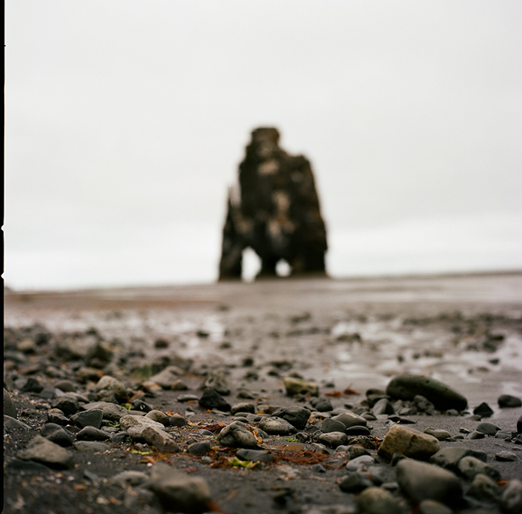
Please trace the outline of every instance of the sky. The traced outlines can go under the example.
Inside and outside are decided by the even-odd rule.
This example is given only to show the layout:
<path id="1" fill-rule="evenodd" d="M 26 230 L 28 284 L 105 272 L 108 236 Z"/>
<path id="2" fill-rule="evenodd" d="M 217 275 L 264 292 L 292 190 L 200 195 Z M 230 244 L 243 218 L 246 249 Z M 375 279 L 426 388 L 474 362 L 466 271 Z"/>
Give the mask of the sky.
<path id="1" fill-rule="evenodd" d="M 234 182 L 252 129 L 272 125 L 281 131 L 281 146 L 291 153 L 307 155 L 312 164 L 328 233 L 327 269 L 333 277 L 370 275 L 522 269 L 522 3 L 517 0 L 356 1 L 266 0 L 259 2 L 243 0 L 75 0 L 7 0 L 5 7 L 5 284 L 17 290 L 210 282 L 217 278 L 227 187 Z M 257 267 L 254 255 L 246 252 L 245 279 L 251 279 Z"/>

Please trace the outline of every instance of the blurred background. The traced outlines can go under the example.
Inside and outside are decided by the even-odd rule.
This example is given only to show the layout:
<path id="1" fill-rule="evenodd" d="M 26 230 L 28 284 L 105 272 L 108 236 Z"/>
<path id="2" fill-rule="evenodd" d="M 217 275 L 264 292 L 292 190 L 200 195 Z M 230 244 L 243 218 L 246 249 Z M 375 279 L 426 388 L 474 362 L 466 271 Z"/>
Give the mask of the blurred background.
<path id="1" fill-rule="evenodd" d="M 281 130 L 281 146 L 291 153 L 303 153 L 311 160 L 328 232 L 327 270 L 334 277 L 522 269 L 522 3 L 516 0 L 380 1 L 234 0 L 150 1 L 118 0 L 61 1 L 11 0 L 5 4 L 5 284 L 15 290 L 211 282 L 217 279 L 227 188 L 235 180 L 252 128 L 269 125 Z M 252 252 L 246 252 L 245 279 L 253 278 L 258 264 Z"/>

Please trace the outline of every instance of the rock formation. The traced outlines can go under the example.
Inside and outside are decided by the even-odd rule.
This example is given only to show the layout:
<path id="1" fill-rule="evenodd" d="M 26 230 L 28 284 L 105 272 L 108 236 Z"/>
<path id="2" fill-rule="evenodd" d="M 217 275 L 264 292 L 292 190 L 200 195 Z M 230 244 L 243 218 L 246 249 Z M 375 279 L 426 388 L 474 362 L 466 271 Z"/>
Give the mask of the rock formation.
<path id="1" fill-rule="evenodd" d="M 242 278 L 242 251 L 250 246 L 261 259 L 261 269 L 258 276 L 276 276 L 276 266 L 281 259 L 290 264 L 292 276 L 311 275 L 325 276 L 326 229 L 322 218 L 312 170 L 310 163 L 304 156 L 291 156 L 279 147 L 279 131 L 274 128 L 258 128 L 252 132 L 252 139 L 246 150 L 246 155 L 239 167 L 239 192 L 237 187 L 229 189 L 227 214 L 223 232 L 223 239 L 219 273 L 219 280 Z"/>

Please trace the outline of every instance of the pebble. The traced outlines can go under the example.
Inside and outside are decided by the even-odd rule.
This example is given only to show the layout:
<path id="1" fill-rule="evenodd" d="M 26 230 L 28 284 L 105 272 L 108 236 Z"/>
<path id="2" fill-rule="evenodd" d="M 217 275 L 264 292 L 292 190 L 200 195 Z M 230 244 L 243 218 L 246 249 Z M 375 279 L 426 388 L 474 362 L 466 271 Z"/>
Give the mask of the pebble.
<path id="1" fill-rule="evenodd" d="M 522 399 L 519 398 L 511 395 L 504 394 L 504 395 L 499 396 L 498 400 L 497 400 L 499 407 L 504 408 L 512 408 L 521 407 L 522 405 Z"/>
<path id="2" fill-rule="evenodd" d="M 440 450 L 429 458 L 429 462 L 437 465 L 445 469 L 456 471 L 458 470 L 458 464 L 463 457 L 472 456 L 484 462 L 488 461 L 486 453 L 462 447 L 447 447 Z"/>
<path id="3" fill-rule="evenodd" d="M 437 429 L 429 427 L 424 430 L 424 433 L 431 435 L 436 438 L 440 441 L 443 441 L 448 439 L 452 436 L 451 435 L 448 431 L 441 429 Z"/>
<path id="4" fill-rule="evenodd" d="M 188 424 L 188 421 L 182 416 L 178 414 L 174 414 L 170 416 L 169 417 L 169 425 L 173 427 L 179 427 L 184 426 Z"/>
<path id="5" fill-rule="evenodd" d="M 64 392 L 74 392 L 76 391 L 76 387 L 72 381 L 68 380 L 60 380 L 56 382 L 55 381 L 54 386 L 55 388 L 59 389 Z"/>
<path id="6" fill-rule="evenodd" d="M 82 428 L 88 427 L 88 426 L 100 429 L 103 417 L 103 411 L 100 409 L 91 409 L 91 410 L 80 412 L 71 416 L 71 421 L 76 425 Z"/>
<path id="7" fill-rule="evenodd" d="M 211 445 L 210 441 L 199 441 L 201 442 L 196 442 L 190 445 L 187 449 L 187 453 L 193 454 L 196 455 L 203 455 L 207 454 L 210 450 L 211 449 Z"/>
<path id="8" fill-rule="evenodd" d="M 160 462 L 152 467 L 151 476 L 151 489 L 157 496 L 167 511 L 193 513 L 205 512 L 209 510 L 208 505 L 211 500 L 210 488 L 207 483 L 203 478 L 192 475 L 188 475 L 162 462 Z"/>
<path id="9" fill-rule="evenodd" d="M 346 465 L 346 469 L 350 471 L 358 471 L 362 469 L 366 469 L 375 463 L 375 459 L 370 455 L 362 455 L 357 457 L 350 460 Z"/>
<path id="10" fill-rule="evenodd" d="M 416 395 L 413 400 L 413 405 L 421 412 L 432 414 L 435 412 L 435 407 L 433 403 L 428 400 L 428 399 L 421 395 Z"/>
<path id="11" fill-rule="evenodd" d="M 390 460 L 394 453 L 400 453 L 408 457 L 420 459 L 426 459 L 437 452 L 440 448 L 439 441 L 434 437 L 430 435 L 422 433 L 413 429 L 399 425 L 395 425 L 390 428 L 378 450 L 378 454 Z"/>
<path id="12" fill-rule="evenodd" d="M 487 435 L 482 432 L 480 432 L 476 430 L 472 432 L 471 432 L 468 437 L 471 441 L 472 440 L 484 439 L 486 436 Z"/>
<path id="13" fill-rule="evenodd" d="M 7 390 L 4 387 L 3 392 L 3 414 L 15 419 L 17 418 L 17 410 Z"/>
<path id="14" fill-rule="evenodd" d="M 164 426 L 160 423 L 144 416 L 135 416 L 127 414 L 127 415 L 122 416 L 119 420 L 121 430 L 129 431 L 130 427 L 137 426 L 143 427 L 148 426 L 152 426 L 160 430 L 164 430 Z"/>
<path id="15" fill-rule="evenodd" d="M 143 385 L 147 386 L 155 384 L 159 385 L 162 389 L 171 390 L 185 390 L 189 388 L 185 387 L 180 387 L 180 378 L 185 374 L 184 370 L 177 366 L 169 365 L 160 372 L 155 375 L 151 376 Z"/>
<path id="16" fill-rule="evenodd" d="M 348 441 L 348 438 L 345 433 L 341 432 L 330 432 L 328 433 L 324 433 L 319 436 L 318 441 L 327 445 L 328 446 L 335 448 L 341 445 L 346 445 Z"/>
<path id="17" fill-rule="evenodd" d="M 513 452 L 507 451 L 505 450 L 500 452 L 495 455 L 495 459 L 499 461 L 510 462 L 519 460 L 519 457 Z"/>
<path id="18" fill-rule="evenodd" d="M 482 402 L 481 404 L 476 407 L 473 411 L 473 415 L 474 414 L 481 417 L 482 418 L 491 417 L 494 413 L 494 412 L 491 408 L 486 402 Z"/>
<path id="19" fill-rule="evenodd" d="M 129 470 L 120 473 L 116 475 L 112 478 L 113 483 L 120 485 L 124 488 L 128 486 L 136 487 L 137 486 L 144 486 L 151 482 L 150 481 L 148 474 L 140 471 Z"/>
<path id="20" fill-rule="evenodd" d="M 331 419 L 338 421 L 344 424 L 347 429 L 353 426 L 367 426 L 367 420 L 361 416 L 358 415 L 352 412 L 344 412 L 335 416 Z"/>
<path id="21" fill-rule="evenodd" d="M 127 390 L 124 384 L 119 380 L 109 375 L 105 375 L 100 378 L 95 387 L 95 391 L 99 392 L 104 390 L 112 392 L 118 400 L 126 398 L 128 394 Z"/>
<path id="22" fill-rule="evenodd" d="M 83 452 L 90 452 L 94 453 L 99 452 L 104 452 L 110 449 L 109 445 L 105 443 L 97 441 L 76 441 L 73 446 L 77 450 Z"/>
<path id="23" fill-rule="evenodd" d="M 268 452 L 269 451 L 263 450 L 239 449 L 236 453 L 236 457 L 242 460 L 246 461 L 257 462 L 257 461 L 264 462 L 269 462 L 273 460 L 273 455 Z"/>
<path id="24" fill-rule="evenodd" d="M 417 503 L 423 500 L 434 500 L 446 504 L 452 504 L 459 500 L 462 495 L 462 487 L 459 478 L 453 473 L 438 466 L 409 459 L 403 459 L 396 465 L 397 480 L 401 489 L 413 502 Z"/>
<path id="25" fill-rule="evenodd" d="M 240 422 L 233 422 L 221 430 L 217 437 L 217 439 L 223 446 L 245 448 L 258 448 L 258 443 L 256 437 Z"/>
<path id="26" fill-rule="evenodd" d="M 30 441 L 26 449 L 19 452 L 18 455 L 19 459 L 36 461 L 52 467 L 61 468 L 69 468 L 74 465 L 73 454 L 69 451 L 39 435 L 38 435 Z"/>
<path id="27" fill-rule="evenodd" d="M 51 404 L 52 408 L 58 409 L 62 411 L 65 416 L 69 417 L 79 411 L 79 404 L 78 400 L 74 397 L 67 394 L 57 398 Z"/>
<path id="28" fill-rule="evenodd" d="M 343 478 L 339 484 L 340 489 L 344 492 L 356 494 L 359 493 L 365 489 L 372 486 L 371 482 L 363 477 L 357 472 L 353 471 Z"/>
<path id="29" fill-rule="evenodd" d="M 228 384 L 227 378 L 224 372 L 220 370 L 212 370 L 208 372 L 206 377 L 203 383 L 203 388 L 207 387 L 215 389 L 219 394 L 224 395 L 230 395 L 230 388 Z"/>
<path id="30" fill-rule="evenodd" d="M 241 402 L 232 406 L 230 411 L 231 415 L 234 415 L 239 412 L 244 413 L 255 413 L 256 411 L 255 406 L 253 403 L 249 402 Z"/>
<path id="31" fill-rule="evenodd" d="M 153 420 L 165 426 L 169 426 L 170 424 L 170 420 L 169 415 L 168 415 L 161 411 L 153 409 L 145 414 L 145 417 Z"/>
<path id="32" fill-rule="evenodd" d="M 397 501 L 390 492 L 378 487 L 369 487 L 362 491 L 357 502 L 358 507 L 362 513 L 371 514 L 402 514 L 402 510 Z"/>
<path id="33" fill-rule="evenodd" d="M 484 462 L 472 456 L 464 456 L 459 462 L 457 467 L 460 474 L 469 480 L 473 480 L 477 474 L 483 474 L 488 476 L 496 481 L 500 480 L 501 476 L 500 472 L 496 469 Z"/>
<path id="34" fill-rule="evenodd" d="M 517 423 L 517 432 L 518 434 L 522 434 L 522 415 L 518 418 Z"/>
<path id="35" fill-rule="evenodd" d="M 70 432 L 65 429 L 59 425 L 51 423 L 48 423 L 42 427 L 40 431 L 40 435 L 53 442 L 63 447 L 67 447 L 72 446 L 74 440 Z"/>
<path id="36" fill-rule="evenodd" d="M 111 421 L 119 421 L 122 416 L 128 415 L 129 411 L 123 407 L 119 405 L 109 402 L 100 401 L 96 402 L 90 403 L 83 405 L 83 409 L 87 410 L 98 409 L 102 410 L 103 419 Z"/>
<path id="37" fill-rule="evenodd" d="M 392 403 L 386 398 L 382 398 L 376 402 L 371 411 L 375 416 L 386 414 L 386 415 L 391 414 L 395 414 L 395 410 Z"/>
<path id="38" fill-rule="evenodd" d="M 301 407 L 295 407 L 286 407 L 277 409 L 273 412 L 273 416 L 281 418 L 293 425 L 296 429 L 300 430 L 304 430 L 310 417 L 311 413 L 308 409 Z"/>
<path id="39" fill-rule="evenodd" d="M 347 427 L 346 432 L 345 432 L 347 436 L 353 436 L 364 435 L 369 436 L 371 433 L 369 428 L 364 426 L 353 426 L 348 428 Z"/>
<path id="40" fill-rule="evenodd" d="M 71 423 L 71 420 L 67 417 L 64 414 L 60 409 L 53 408 L 48 411 L 47 416 L 49 422 L 64 426 L 65 426 Z"/>
<path id="41" fill-rule="evenodd" d="M 317 383 L 312 381 L 308 381 L 300 378 L 292 377 L 285 377 L 284 380 L 284 384 L 287 396 L 293 396 L 299 394 L 310 394 L 314 396 L 318 396 L 319 392 L 319 388 Z"/>
<path id="42" fill-rule="evenodd" d="M 330 399 L 328 398 L 322 397 L 318 397 L 320 398 L 314 398 L 310 400 L 310 404 L 313 408 L 319 412 L 329 412 L 333 410 L 333 406 Z"/>
<path id="43" fill-rule="evenodd" d="M 231 410 L 231 406 L 215 389 L 211 388 L 205 388 L 202 395 L 199 399 L 199 404 L 202 408 L 209 409 L 217 409 L 221 411 L 228 412 Z"/>
<path id="44" fill-rule="evenodd" d="M 284 419 L 277 417 L 264 417 L 259 423 L 259 428 L 260 428 L 270 435 L 288 435 L 296 432 L 295 427 L 290 423 Z"/>
<path id="45" fill-rule="evenodd" d="M 335 432 L 341 432 L 346 433 L 346 426 L 341 422 L 337 420 L 331 418 L 327 418 L 320 423 L 319 427 L 320 431 L 324 433 Z"/>
<path id="46" fill-rule="evenodd" d="M 366 449 L 359 445 L 355 444 L 347 447 L 346 452 L 346 456 L 349 460 L 354 459 L 360 456 L 365 455 L 370 455 L 370 454 L 367 449 Z"/>
<path id="47" fill-rule="evenodd" d="M 432 378 L 418 375 L 400 375 L 392 379 L 386 389 L 386 394 L 393 398 L 405 400 L 413 400 L 415 396 L 420 395 L 424 397 L 432 403 L 437 409 L 442 410 L 455 409 L 462 412 L 467 406 L 467 399 L 447 385 L 439 381 Z"/>
<path id="48" fill-rule="evenodd" d="M 490 436 L 494 436 L 500 429 L 500 427 L 488 422 L 482 422 L 476 427 L 476 431 L 484 434 Z"/>
<path id="49" fill-rule="evenodd" d="M 30 426 L 23 422 L 14 418 L 4 414 L 3 419 L 4 424 L 4 428 L 14 429 L 33 430 Z"/>
<path id="50" fill-rule="evenodd" d="M 508 514 L 520 514 L 522 511 L 522 482 L 517 479 L 513 479 L 508 483 L 503 492 L 501 498 L 501 506 L 504 512 Z"/>
<path id="51" fill-rule="evenodd" d="M 127 432 L 132 439 L 136 439 L 143 440 L 161 452 L 173 452 L 171 453 L 179 452 L 179 447 L 171 436 L 156 426 L 138 425 L 129 428 Z"/>
<path id="52" fill-rule="evenodd" d="M 100 441 L 105 441 L 110 438 L 110 434 L 93 426 L 86 426 L 76 434 L 77 440 Z"/>

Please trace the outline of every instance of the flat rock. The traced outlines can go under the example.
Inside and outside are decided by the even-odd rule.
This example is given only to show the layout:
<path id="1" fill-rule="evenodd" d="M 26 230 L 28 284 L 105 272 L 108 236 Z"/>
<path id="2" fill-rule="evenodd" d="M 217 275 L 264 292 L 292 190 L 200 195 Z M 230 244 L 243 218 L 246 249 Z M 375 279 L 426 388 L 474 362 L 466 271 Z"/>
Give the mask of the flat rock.
<path id="1" fill-rule="evenodd" d="M 239 402 L 241 403 L 234 404 L 231 409 L 230 414 L 234 415 L 239 412 L 246 413 L 255 413 L 256 409 L 254 404 L 250 402 Z"/>
<path id="2" fill-rule="evenodd" d="M 71 416 L 71 420 L 75 423 L 74 424 L 82 428 L 90 426 L 100 429 L 103 417 L 103 411 L 100 409 L 91 409 L 86 411 L 80 412 Z"/>
<path id="3" fill-rule="evenodd" d="M 206 440 L 208 441 L 202 441 L 196 442 L 190 445 L 187 449 L 187 453 L 195 455 L 204 455 L 208 453 L 211 449 L 211 445 L 210 441 Z"/>
<path id="4" fill-rule="evenodd" d="M 280 408 L 275 410 L 272 415 L 283 419 L 293 425 L 296 429 L 301 430 L 305 428 L 311 413 L 308 409 L 301 407 L 288 407 Z"/>
<path id="5" fill-rule="evenodd" d="M 345 433 L 346 431 L 346 426 L 341 422 L 337 420 L 330 418 L 326 418 L 328 419 L 323 420 L 319 426 L 320 431 L 324 433 L 336 432 L 340 432 Z"/>
<path id="6" fill-rule="evenodd" d="M 210 490 L 207 483 L 203 478 L 183 473 L 164 463 L 160 462 L 153 467 L 151 473 L 151 488 L 157 496 L 167 511 L 201 514 L 200 513 L 210 511 L 209 505 L 211 498 Z"/>
<path id="7" fill-rule="evenodd" d="M 287 396 L 293 396 L 299 394 L 310 394 L 314 396 L 318 396 L 319 392 L 319 388 L 316 382 L 306 380 L 294 377 L 285 377 L 284 380 L 284 384 Z"/>
<path id="8" fill-rule="evenodd" d="M 498 400 L 497 400 L 499 407 L 504 408 L 514 408 L 521 407 L 522 405 L 522 399 L 519 398 L 511 395 L 504 394 L 504 395 L 499 396 Z"/>
<path id="9" fill-rule="evenodd" d="M 482 433 L 486 435 L 494 436 L 500 429 L 500 427 L 488 422 L 482 422 L 476 427 L 476 431 Z"/>
<path id="10" fill-rule="evenodd" d="M 230 447 L 249 448 L 253 448 L 257 449 L 258 445 L 256 437 L 240 422 L 233 422 L 221 430 L 217 437 L 217 439 L 222 445 Z"/>
<path id="11" fill-rule="evenodd" d="M 434 437 L 430 435 L 422 433 L 411 428 L 398 425 L 395 425 L 390 428 L 378 450 L 378 454 L 390 460 L 394 453 L 399 453 L 409 457 L 424 460 L 428 459 L 432 455 L 439 451 L 440 447 L 439 441 Z"/>
<path id="12" fill-rule="evenodd" d="M 40 435 L 53 442 L 63 447 L 67 447 L 72 446 L 74 439 L 70 432 L 65 429 L 61 426 L 53 423 L 48 423 L 42 427 L 40 431 Z"/>
<path id="13" fill-rule="evenodd" d="M 480 418 L 491 417 L 494 413 L 493 409 L 485 402 L 483 402 L 473 409 L 473 414 L 482 417 Z"/>
<path id="14" fill-rule="evenodd" d="M 170 416 L 161 411 L 153 409 L 145 414 L 145 417 L 153 420 L 165 426 L 169 426 L 170 424 Z"/>
<path id="15" fill-rule="evenodd" d="M 142 427 L 147 426 L 152 426 L 160 430 L 164 430 L 164 425 L 152 419 L 145 416 L 135 416 L 127 414 L 123 416 L 119 419 L 120 427 L 123 430 L 128 431 L 129 427 L 138 426 Z"/>
<path id="16" fill-rule="evenodd" d="M 110 449 L 109 445 L 105 443 L 97 441 L 76 441 L 73 446 L 77 450 L 83 452 L 90 452 L 94 453 L 99 452 L 104 452 Z"/>
<path id="17" fill-rule="evenodd" d="M 25 423 L 10 416 L 6 415 L 3 416 L 4 424 L 4 428 L 12 429 L 16 429 L 31 430 L 32 428 L 28 425 Z"/>
<path id="18" fill-rule="evenodd" d="M 319 436 L 318 441 L 331 447 L 335 448 L 342 445 L 346 445 L 348 443 L 348 439 L 347 435 L 343 432 L 330 432 L 328 433 L 324 433 Z"/>
<path id="19" fill-rule="evenodd" d="M 364 435 L 368 436 L 372 433 L 371 432 L 369 428 L 365 426 L 356 426 L 358 425 L 347 428 L 345 432 L 347 436 L 357 436 Z"/>
<path id="20" fill-rule="evenodd" d="M 508 462 L 516 461 L 520 460 L 516 453 L 504 450 L 500 452 L 495 455 L 495 459 L 499 461 Z"/>
<path id="21" fill-rule="evenodd" d="M 370 487 L 364 490 L 363 490 L 358 499 L 357 504 L 361 513 L 372 514 L 402 514 L 402 510 L 397 501 L 390 492 L 378 487 Z"/>
<path id="22" fill-rule="evenodd" d="M 86 426 L 76 434 L 77 440 L 98 441 L 105 441 L 110 439 L 110 434 L 98 429 L 93 426 Z"/>
<path id="23" fill-rule="evenodd" d="M 507 485 L 504 489 L 501 498 L 501 506 L 504 512 L 508 514 L 519 514 L 522 510 L 522 482 L 517 479 L 512 479 Z"/>
<path id="24" fill-rule="evenodd" d="M 374 464 L 375 464 L 375 460 L 372 456 L 368 455 L 361 455 L 354 458 L 349 461 L 346 465 L 346 469 L 350 471 L 358 471 L 363 469 L 367 469 Z"/>
<path id="25" fill-rule="evenodd" d="M 97 383 L 95 387 L 95 391 L 99 392 L 103 390 L 111 391 L 117 399 L 122 399 L 126 398 L 128 394 L 127 389 L 123 383 L 119 380 L 113 377 L 108 375 L 103 375 Z"/>
<path id="26" fill-rule="evenodd" d="M 269 451 L 263 450 L 240 449 L 236 452 L 236 456 L 240 459 L 245 461 L 258 462 L 269 462 L 273 460 L 273 455 L 268 452 Z"/>
<path id="27" fill-rule="evenodd" d="M 417 503 L 423 500 L 434 500 L 446 504 L 453 504 L 461 498 L 462 494 L 462 487 L 459 478 L 453 473 L 438 466 L 409 459 L 403 459 L 396 465 L 397 480 L 401 489 L 413 502 Z"/>
<path id="28" fill-rule="evenodd" d="M 271 416 L 271 417 L 263 417 L 259 423 L 259 428 L 260 428 L 270 435 L 287 435 L 296 432 L 296 428 L 289 422 L 282 418 Z"/>
<path id="29" fill-rule="evenodd" d="M 4 387 L 3 392 L 3 414 L 15 419 L 17 418 L 17 410 L 7 390 Z"/>
<path id="30" fill-rule="evenodd" d="M 443 441 L 450 438 L 451 434 L 447 431 L 442 429 L 437 429 L 429 427 L 424 430 L 425 434 L 431 435 L 440 441 Z"/>
<path id="31" fill-rule="evenodd" d="M 174 453 L 179 452 L 179 447 L 170 435 L 155 426 L 147 425 L 137 425 L 129 428 L 127 432 L 132 439 L 144 440 L 144 441 L 153 446 L 160 452 L 170 452 Z"/>
<path id="32" fill-rule="evenodd" d="M 18 453 L 18 457 L 24 460 L 30 460 L 42 463 L 51 467 L 62 468 L 69 468 L 74 465 L 73 454 L 69 451 L 39 435 L 31 440 L 26 449 Z"/>
<path id="33" fill-rule="evenodd" d="M 483 474 L 488 476 L 495 481 L 500 480 L 501 476 L 500 472 L 496 469 L 481 460 L 471 456 L 464 456 L 459 462 L 457 467 L 460 474 L 469 480 L 473 480 L 477 474 Z"/>
<path id="34" fill-rule="evenodd" d="M 437 409 L 442 410 L 454 409 L 461 411 L 465 409 L 468 403 L 466 398 L 447 385 L 439 381 L 432 378 L 418 375 L 401 375 L 392 379 L 386 389 L 386 394 L 393 398 L 405 400 L 413 400 L 416 395 L 422 395 L 434 405 Z"/>
<path id="35" fill-rule="evenodd" d="M 344 424 L 347 429 L 353 426 L 367 426 L 367 420 L 361 416 L 358 415 L 352 412 L 343 412 L 331 418 L 333 420 L 338 421 Z"/>

